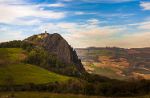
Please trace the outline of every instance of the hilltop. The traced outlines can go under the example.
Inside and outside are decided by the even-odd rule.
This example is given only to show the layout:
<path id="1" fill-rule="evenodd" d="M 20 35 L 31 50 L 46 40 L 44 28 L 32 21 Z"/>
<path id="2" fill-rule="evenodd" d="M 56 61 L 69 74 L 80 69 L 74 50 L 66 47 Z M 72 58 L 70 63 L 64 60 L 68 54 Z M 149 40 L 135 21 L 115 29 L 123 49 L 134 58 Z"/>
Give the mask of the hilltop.
<path id="1" fill-rule="evenodd" d="M 56 55 L 57 59 L 58 59 L 62 62 L 69 65 L 69 64 L 71 65 L 75 65 L 79 71 L 84 71 L 84 68 L 82 64 L 80 58 L 79 60 L 75 50 L 71 47 L 68 43 L 60 34 L 56 33 L 52 34 L 46 33 L 40 33 L 42 34 L 34 35 L 24 40 L 25 41 L 33 44 L 37 46 L 43 47 L 44 49 L 50 53 L 52 53 Z"/>

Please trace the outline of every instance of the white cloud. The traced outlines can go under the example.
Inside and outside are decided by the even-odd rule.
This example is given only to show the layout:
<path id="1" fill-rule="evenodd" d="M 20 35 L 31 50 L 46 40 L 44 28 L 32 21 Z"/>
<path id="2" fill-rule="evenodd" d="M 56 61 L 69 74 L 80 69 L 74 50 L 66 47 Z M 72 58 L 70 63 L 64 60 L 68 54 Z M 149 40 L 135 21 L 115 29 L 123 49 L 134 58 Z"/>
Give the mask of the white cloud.
<path id="1" fill-rule="evenodd" d="M 97 19 L 93 19 L 95 18 L 91 19 L 90 19 L 87 21 L 89 24 L 96 25 L 100 24 L 100 21 Z"/>
<path id="2" fill-rule="evenodd" d="M 90 15 L 94 14 L 92 15 L 96 14 L 95 15 L 99 13 L 91 12 L 87 12 L 77 11 L 73 13 L 76 15 L 87 15 L 92 14 Z"/>
<path id="3" fill-rule="evenodd" d="M 138 1 L 136 0 L 82 0 L 82 1 L 94 3 L 116 3 L 129 2 Z"/>
<path id="4" fill-rule="evenodd" d="M 74 15 L 83 15 L 87 13 L 79 11 L 74 13 L 76 14 Z"/>
<path id="5" fill-rule="evenodd" d="M 22 4 L 26 2 L 23 0 L 0 0 L 0 4 Z"/>
<path id="6" fill-rule="evenodd" d="M 128 2 L 139 1 L 137 0 L 79 0 L 81 1 L 93 3 L 117 3 Z M 77 1 L 75 0 L 58 0 L 61 1 L 69 2 L 72 1 Z"/>
<path id="7" fill-rule="evenodd" d="M 112 47 L 114 46 L 126 48 L 139 47 L 149 47 L 150 43 L 150 40 L 149 35 L 150 37 L 150 33 L 149 31 L 145 31 L 142 29 L 146 29 L 140 26 L 148 24 L 148 23 L 143 22 L 135 26 L 138 28 L 144 31 L 135 32 L 128 31 L 128 28 L 125 26 L 108 26 L 100 27 L 100 26 L 96 24 L 91 24 L 88 19 L 86 23 L 70 23 L 66 22 L 58 23 L 53 23 L 45 24 L 46 30 L 51 33 L 55 32 L 57 33 L 61 32 L 63 37 L 74 47 L 82 47 L 97 46 L 101 47 L 112 46 Z M 115 37 L 115 35 L 119 35 L 117 34 L 122 35 L 119 37 Z M 39 29 L 43 30 L 44 26 Z"/>
<path id="8" fill-rule="evenodd" d="M 66 5 L 62 3 L 56 3 L 52 4 L 40 4 L 36 6 L 43 7 L 65 7 Z"/>
<path id="9" fill-rule="evenodd" d="M 109 46 L 115 46 L 127 48 L 134 48 L 132 47 L 136 48 L 145 47 L 149 47 L 150 45 L 150 40 L 149 35 L 150 37 L 150 32 L 139 32 L 135 34 L 130 34 L 124 35 L 124 36 L 120 38 L 116 38 L 110 39 L 108 40 L 113 40 L 105 43 L 105 44 Z"/>
<path id="10" fill-rule="evenodd" d="M 93 44 L 93 46 L 94 44 L 95 46 L 94 41 L 99 41 L 99 39 L 106 39 L 124 30 L 124 28 L 119 28 L 114 26 L 110 27 L 109 26 L 101 27 L 97 24 L 99 21 L 95 19 L 89 19 L 91 20 L 87 20 L 86 23 L 70 23 L 66 22 L 56 23 L 48 23 L 44 25 L 39 27 L 38 31 L 41 31 L 46 30 L 50 33 L 55 33 L 53 32 L 57 33 L 61 32 L 64 38 L 74 47 L 81 47 L 81 46 L 83 47 L 88 46 Z M 103 45 L 105 44 L 104 42 Z"/>
<path id="11" fill-rule="evenodd" d="M 140 5 L 143 9 L 144 10 L 150 10 L 150 2 L 141 2 Z"/>
<path id="12" fill-rule="evenodd" d="M 12 23 L 16 24 L 17 23 L 16 20 L 20 19 L 18 18 L 27 17 L 35 17 L 40 18 L 55 19 L 60 19 L 65 17 L 66 15 L 66 13 L 65 12 L 61 12 L 49 10 L 45 10 L 40 7 L 42 6 L 30 5 L 24 5 L 16 4 L 18 5 L 11 4 L 7 4 L 7 2 L 3 0 L 1 1 L 2 3 L 0 5 L 0 23 L 12 24 Z M 60 4 L 54 4 L 52 5 L 48 5 L 51 6 L 63 6 Z M 18 1 L 16 0 L 11 0 L 12 1 Z M 8 0 L 6 0 L 8 1 L 10 1 Z"/>
<path id="13" fill-rule="evenodd" d="M 146 21 L 136 23 L 128 24 L 128 26 L 135 26 L 137 29 L 142 30 L 150 30 L 150 19 L 148 18 L 146 19 L 144 20 Z"/>
<path id="14" fill-rule="evenodd" d="M 0 38 L 0 42 L 3 42 L 13 40 L 21 40 L 26 36 L 23 36 L 22 31 L 17 30 L 17 31 L 7 27 L 4 27 L 0 29 L 0 36 L 1 34 Z"/>
<path id="15" fill-rule="evenodd" d="M 141 29 L 146 30 L 150 30 L 150 21 L 146 22 L 139 23 L 139 24 L 138 28 Z"/>
<path id="16" fill-rule="evenodd" d="M 33 25 L 31 26 L 36 25 L 41 25 L 42 21 L 38 19 L 29 19 L 25 20 L 21 19 L 17 19 L 13 22 L 11 23 L 13 24 L 9 23 L 12 25 L 14 25 L 14 22 L 16 22 L 15 26 L 16 25 L 21 25 L 26 26 Z"/>
<path id="17" fill-rule="evenodd" d="M 58 0 L 61 1 L 70 2 L 74 0 Z"/>
<path id="18" fill-rule="evenodd" d="M 63 36 L 73 47 L 79 47 L 100 46 L 115 46 L 128 48 L 131 47 L 140 47 L 149 46 L 150 44 L 150 37 L 149 39 L 150 33 L 150 21 L 126 25 L 129 26 L 135 26 L 135 29 L 139 32 L 125 32 L 130 29 L 125 27 L 127 26 L 107 26 L 101 27 L 100 24 L 104 21 L 101 21 L 95 18 L 90 19 L 80 23 L 69 22 L 49 23 L 43 23 L 42 20 L 45 19 L 51 20 L 56 19 L 61 19 L 65 17 L 66 17 L 66 13 L 58 11 L 58 12 L 51 10 L 44 10 L 44 7 L 63 7 L 67 6 L 62 3 L 50 4 L 48 4 L 30 5 L 22 0 L 0 0 L 0 23 L 4 23 L 14 25 L 34 25 L 34 24 L 39 26 L 39 28 L 32 28 L 31 32 L 33 31 L 37 33 L 39 32 L 43 32 L 43 30 L 47 30 L 50 33 L 59 33 L 61 32 Z M 5 27 L 1 28 L 0 29 L 1 34 L 0 39 L 0 41 L 4 41 L 16 39 L 21 39 L 25 38 L 24 33 L 23 35 L 22 31 L 17 29 L 17 33 L 14 29 L 8 28 L 3 28 Z M 135 14 L 119 14 L 115 13 L 117 14 L 99 14 L 108 17 L 116 17 L 120 16 L 121 17 L 126 17 L 134 15 Z M 95 2 L 115 3 L 131 1 L 131 0 L 101 0 L 95 0 Z M 149 10 L 149 7 L 148 2 L 142 2 L 141 5 L 145 10 Z M 80 12 L 74 12 L 74 14 L 79 15 L 91 14 L 95 14 L 97 13 L 92 13 L 82 12 L 78 11 Z M 62 0 L 66 2 L 72 1 L 73 0 Z M 33 17 L 27 19 L 24 17 Z M 121 35 L 119 39 L 118 37 L 119 33 Z M 88 0 L 83 0 L 86 1 L 91 2 Z M 16 3 L 18 4 L 14 4 L 14 2 Z M 114 36 L 117 35 L 117 37 Z M 24 5 L 19 5 L 22 4 Z"/>

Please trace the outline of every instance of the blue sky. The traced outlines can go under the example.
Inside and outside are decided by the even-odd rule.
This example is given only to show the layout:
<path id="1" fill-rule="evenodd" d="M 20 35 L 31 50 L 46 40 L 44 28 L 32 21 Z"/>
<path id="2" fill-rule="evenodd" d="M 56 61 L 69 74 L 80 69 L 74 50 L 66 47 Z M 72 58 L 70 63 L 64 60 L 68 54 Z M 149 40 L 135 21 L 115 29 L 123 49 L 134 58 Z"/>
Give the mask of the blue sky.
<path id="1" fill-rule="evenodd" d="M 92 46 L 103 47 L 107 46 L 114 47 L 112 46 L 128 48 L 135 47 L 150 47 L 150 0 L 0 0 L 0 42 L 2 42 L 17 39 L 23 39 L 34 34 L 38 34 L 44 32 L 46 29 L 50 33 L 58 33 L 62 35 L 73 47 L 88 47 Z"/>

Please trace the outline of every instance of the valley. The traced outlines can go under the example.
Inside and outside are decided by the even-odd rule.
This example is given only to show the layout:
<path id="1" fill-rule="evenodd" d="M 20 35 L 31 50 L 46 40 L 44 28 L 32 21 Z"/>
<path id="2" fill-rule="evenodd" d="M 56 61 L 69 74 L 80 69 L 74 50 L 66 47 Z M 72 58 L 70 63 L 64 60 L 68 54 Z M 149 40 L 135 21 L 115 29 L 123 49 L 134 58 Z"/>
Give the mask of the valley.
<path id="1" fill-rule="evenodd" d="M 142 79 L 150 79 L 150 66 L 149 68 L 150 60 L 150 56 L 149 58 L 150 52 L 150 48 L 129 49 L 117 48 L 113 47 L 107 48 L 99 48 L 94 47 L 90 48 L 76 49 L 78 55 L 81 59 L 84 66 L 86 70 L 90 73 L 99 74 L 99 75 L 108 77 L 114 79 L 125 80 Z"/>

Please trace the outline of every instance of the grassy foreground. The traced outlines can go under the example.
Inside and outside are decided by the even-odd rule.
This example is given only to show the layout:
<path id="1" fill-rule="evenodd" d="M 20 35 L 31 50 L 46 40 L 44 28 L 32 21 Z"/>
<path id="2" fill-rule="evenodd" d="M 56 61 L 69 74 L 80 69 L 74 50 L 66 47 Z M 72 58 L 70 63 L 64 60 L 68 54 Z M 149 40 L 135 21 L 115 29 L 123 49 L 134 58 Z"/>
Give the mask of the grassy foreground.
<path id="1" fill-rule="evenodd" d="M 13 93 L 7 92 L 0 92 L 0 98 L 150 98 L 150 95 L 135 97 L 109 97 L 95 96 L 89 96 L 79 95 L 65 94 L 56 94 L 52 93 L 40 92 L 17 92 Z"/>

